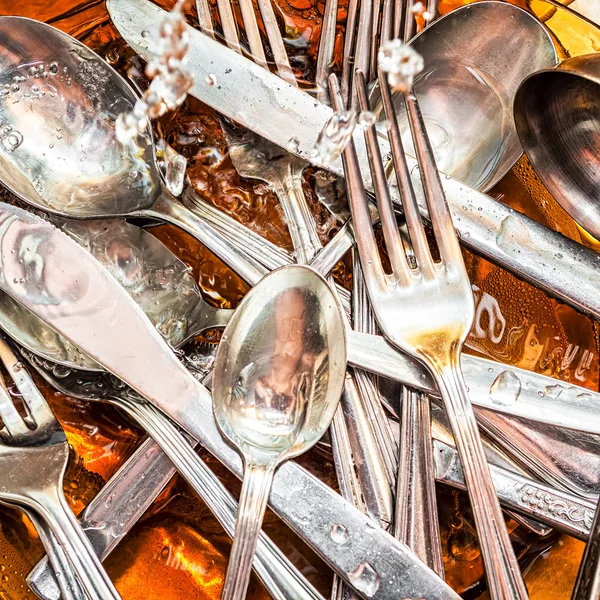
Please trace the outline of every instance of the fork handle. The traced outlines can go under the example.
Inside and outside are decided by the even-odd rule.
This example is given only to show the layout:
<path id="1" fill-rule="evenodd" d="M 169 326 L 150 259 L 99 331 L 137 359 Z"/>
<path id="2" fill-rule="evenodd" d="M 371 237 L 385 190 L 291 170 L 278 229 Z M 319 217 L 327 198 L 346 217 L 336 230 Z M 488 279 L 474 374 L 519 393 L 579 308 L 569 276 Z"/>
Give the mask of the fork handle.
<path id="1" fill-rule="evenodd" d="M 29 586 L 39 598 L 48 597 L 49 593 L 53 593 L 55 589 L 57 594 L 56 600 L 87 600 L 76 579 L 69 561 L 63 549 L 49 529 L 47 523 L 38 517 L 33 510 L 23 507 L 24 512 L 32 522 L 38 533 L 44 547 L 53 572 L 51 576 L 57 587 L 52 590 L 45 588 L 43 580 L 41 587 L 35 582 L 27 582 Z"/>
<path id="2" fill-rule="evenodd" d="M 76 518 L 67 504 L 61 489 L 57 488 L 44 490 L 43 495 L 36 496 L 33 492 L 31 496 L 35 503 L 35 508 L 50 527 L 59 543 L 70 560 L 78 579 L 89 600 L 121 600 L 120 596 L 95 553 L 92 546 Z"/>
<path id="3" fill-rule="evenodd" d="M 433 368 L 462 464 L 467 488 L 478 534 L 479 541 L 487 576 L 487 582 L 492 600 L 526 600 L 528 595 L 507 530 L 484 451 L 463 375 L 460 369 L 458 353 L 443 364 L 434 363 Z"/>
<path id="4" fill-rule="evenodd" d="M 253 464 L 247 463 L 245 467 L 233 542 L 222 593 L 221 600 L 245 600 L 250 577 L 252 562 L 266 509 L 276 464 Z"/>

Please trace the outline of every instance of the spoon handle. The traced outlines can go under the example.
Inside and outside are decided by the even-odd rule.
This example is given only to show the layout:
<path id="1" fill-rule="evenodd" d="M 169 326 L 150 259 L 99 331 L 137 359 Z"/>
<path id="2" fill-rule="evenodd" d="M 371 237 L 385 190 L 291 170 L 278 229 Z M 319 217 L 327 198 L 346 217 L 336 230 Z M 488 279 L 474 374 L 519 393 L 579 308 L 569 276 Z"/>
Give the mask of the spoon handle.
<path id="1" fill-rule="evenodd" d="M 191 235 L 198 240 L 222 260 L 251 285 L 255 284 L 269 271 L 257 262 L 240 254 L 226 237 L 203 219 L 173 198 L 164 194 L 156 201 L 151 208 L 140 212 L 140 216 L 155 218 L 177 226 Z"/>
<path id="2" fill-rule="evenodd" d="M 582 559 L 572 595 L 571 600 L 593 600 L 600 597 L 600 504 L 599 502 L 595 515 L 587 545 Z"/>
<path id="3" fill-rule="evenodd" d="M 258 465 L 248 463 L 245 470 L 239 505 L 234 538 L 221 600 L 245 600 L 248 586 L 253 558 L 262 524 L 272 483 L 275 468 L 276 464 Z"/>

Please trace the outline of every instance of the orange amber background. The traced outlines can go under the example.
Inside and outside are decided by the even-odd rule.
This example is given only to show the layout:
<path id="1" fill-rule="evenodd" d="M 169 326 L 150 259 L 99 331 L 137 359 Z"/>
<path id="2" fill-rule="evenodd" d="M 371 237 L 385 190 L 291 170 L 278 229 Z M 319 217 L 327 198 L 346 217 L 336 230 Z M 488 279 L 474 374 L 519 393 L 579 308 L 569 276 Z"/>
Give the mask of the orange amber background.
<path id="1" fill-rule="evenodd" d="M 484 260 L 464 252 L 472 282 L 476 285 L 477 318 L 468 343 L 469 351 L 598 390 L 599 349 L 598 328 L 594 322 Z M 104 564 L 125 600 L 218 599 L 231 543 L 206 507 L 177 476 Z M 188 172 L 195 189 L 205 198 L 275 243 L 290 249 L 290 241 L 277 200 L 263 184 L 239 178 L 228 158 L 223 134 L 213 112 L 192 98 L 175 114 L 163 120 L 161 130 L 171 144 L 188 159 Z M 143 436 L 114 408 L 75 401 L 44 387 L 44 392 L 65 429 L 74 451 L 65 487 L 71 506 L 79 513 L 130 454 Z M 123 74 L 143 82 L 143 65 L 130 51 L 113 28 L 102 0 L 31 0 L 19 3 L 0 0 L 0 14 L 18 14 L 45 21 L 75 36 L 100 53 Z M 566 536 L 553 535 L 543 541 L 511 522 L 512 538 L 527 569 L 526 580 L 533 600 L 568 599 L 584 544 Z M 438 500 L 448 582 L 467 598 L 480 598 L 482 568 L 466 496 L 440 486 Z M 43 553 L 36 531 L 19 511 L 0 506 L 0 600 L 20 600 L 35 597 L 25 584 L 25 575 Z M 524 157 L 490 194 L 571 238 L 594 247 L 595 242 L 580 230 L 549 195 Z M 190 237 L 167 225 L 150 230 L 191 267 L 208 301 L 224 306 L 235 306 L 247 287 L 208 251 Z M 276 0 L 296 75 L 306 88 L 312 85 L 323 3 L 310 0 Z M 542 0 L 534 0 L 529 7 L 550 27 L 564 56 L 600 51 L 600 34 L 567 13 L 553 8 Z M 264 528 L 326 597 L 331 588 L 331 573 L 323 563 L 270 513 Z M 315 451 L 302 458 L 302 463 L 329 484 L 336 486 L 331 460 Z M 324 239 L 330 236 L 338 224 L 317 204 L 308 173 L 305 187 Z M 240 486 L 214 459 L 203 456 L 236 495 Z M 338 15 L 337 65 L 340 61 L 346 2 L 341 0 Z M 254 600 L 269 597 L 254 579 L 248 597 Z M 468 1 L 464 0 L 439 0 L 442 14 Z M 337 275 L 346 285 L 350 279 L 347 263 L 338 266 Z M 190 20 L 195 23 L 194 10 L 188 9 Z M 515 1 L 525 8 L 526 0 Z"/>

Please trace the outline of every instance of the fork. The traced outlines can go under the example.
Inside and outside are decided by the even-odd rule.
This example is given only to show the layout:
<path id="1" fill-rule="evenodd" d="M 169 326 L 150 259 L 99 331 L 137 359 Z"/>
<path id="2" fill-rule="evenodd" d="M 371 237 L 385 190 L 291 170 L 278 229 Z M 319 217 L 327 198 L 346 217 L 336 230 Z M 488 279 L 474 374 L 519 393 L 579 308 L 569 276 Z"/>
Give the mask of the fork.
<path id="1" fill-rule="evenodd" d="M 297 83 L 287 55 L 271 0 L 258 0 L 259 10 L 279 76 L 292 85 L 297 87 Z M 252 59 L 264 68 L 268 68 L 267 62 L 257 18 L 252 0 L 239 0 L 239 5 Z M 231 0 L 217 0 L 217 7 L 225 40 L 228 47 L 241 53 L 241 46 Z M 214 26 L 211 15 L 208 0 L 196 0 L 199 24 L 202 31 L 214 37 Z"/>
<path id="2" fill-rule="evenodd" d="M 119 595 L 94 552 L 92 547 L 66 502 L 63 490 L 63 480 L 69 457 L 69 447 L 63 430 L 38 389 L 4 339 L 0 337 L 0 359 L 13 380 L 22 400 L 26 416 L 21 415 L 4 381 L 0 381 L 0 419 L 4 427 L 0 430 L 0 500 L 23 507 L 36 513 L 48 524 L 59 544 L 65 551 L 85 592 L 91 600 L 120 600 Z"/>
<path id="3" fill-rule="evenodd" d="M 355 228 L 355 236 L 368 292 L 379 327 L 390 343 L 419 360 L 430 370 L 440 390 L 463 466 L 492 598 L 498 600 L 527 598 L 527 593 L 508 534 L 493 484 L 459 362 L 460 352 L 474 318 L 474 304 L 469 280 L 415 94 L 410 90 L 404 93 L 407 110 L 431 222 L 441 261 L 433 261 L 416 200 L 392 102 L 392 94 L 384 73 L 379 69 L 378 77 L 386 118 L 389 123 L 389 134 L 393 165 L 401 195 L 416 268 L 409 264 L 396 223 L 383 161 L 373 125 L 364 131 L 391 273 L 385 272 L 380 258 L 367 206 L 368 201 L 353 141 L 345 148 L 343 158 L 349 200 Z M 361 71 L 357 69 L 356 76 L 360 110 L 369 110 L 365 78 Z M 344 106 L 336 76 L 331 75 L 329 81 L 334 110 L 342 111 Z"/>

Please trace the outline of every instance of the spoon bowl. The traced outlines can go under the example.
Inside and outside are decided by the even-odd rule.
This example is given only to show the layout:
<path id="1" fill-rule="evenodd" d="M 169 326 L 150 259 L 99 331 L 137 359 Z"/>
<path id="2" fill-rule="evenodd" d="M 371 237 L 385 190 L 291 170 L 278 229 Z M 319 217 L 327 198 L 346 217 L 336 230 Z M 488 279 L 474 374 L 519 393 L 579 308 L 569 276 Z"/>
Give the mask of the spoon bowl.
<path id="1" fill-rule="evenodd" d="M 559 59 L 550 35 L 534 16 L 513 4 L 494 1 L 481 1 L 461 7 L 437 20 L 412 39 L 410 46 L 423 57 L 425 69 L 415 80 L 414 85 L 439 170 L 473 188 L 486 191 L 499 181 L 521 156 L 522 150 L 512 119 L 512 101 L 520 83 L 530 74 L 541 69 L 554 67 Z M 409 154 L 415 155 L 402 93 L 393 95 L 403 141 Z M 377 115 L 382 115 L 379 88 L 373 90 L 372 104 Z M 499 23 L 509 24 L 500 28 Z"/>
<path id="2" fill-rule="evenodd" d="M 325 280 L 308 267 L 293 265 L 273 271 L 249 292 L 239 306 L 224 331 L 215 362 L 213 390 L 213 409 L 219 429 L 244 457 L 245 471 L 234 541 L 222 599 L 244 599 L 257 536 L 260 529 L 274 471 L 278 464 L 307 450 L 319 440 L 328 428 L 339 400 L 345 379 L 346 359 L 344 323 L 335 295 Z"/>
<path id="3" fill-rule="evenodd" d="M 22 17 L 1 17 L 0 22 L 0 121 L 3 125 L 2 159 L 0 163 L 0 179 L 15 193 L 38 208 L 56 213 L 67 211 L 74 218 L 91 218 L 109 214 L 119 216 L 152 206 L 161 191 L 161 183 L 154 157 L 152 136 L 149 129 L 139 136 L 136 152 L 118 143 L 113 125 L 119 114 L 133 108 L 137 98 L 129 85 L 102 59 L 78 41 L 48 25 Z"/>
<path id="4" fill-rule="evenodd" d="M 532 75 L 522 83 L 516 95 L 514 106 L 514 116 L 516 127 L 524 149 L 536 172 L 548 190 L 564 209 L 586 230 L 600 240 L 600 54 L 589 54 L 568 59 L 552 70 L 543 70 Z"/>

